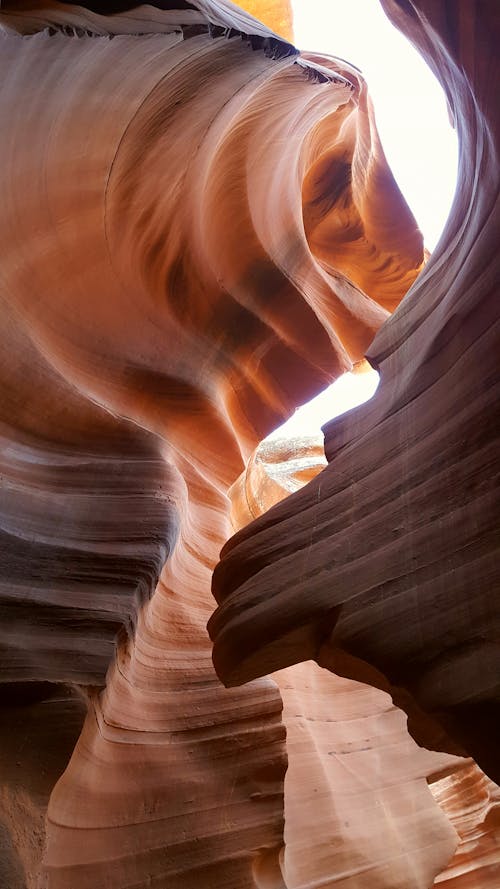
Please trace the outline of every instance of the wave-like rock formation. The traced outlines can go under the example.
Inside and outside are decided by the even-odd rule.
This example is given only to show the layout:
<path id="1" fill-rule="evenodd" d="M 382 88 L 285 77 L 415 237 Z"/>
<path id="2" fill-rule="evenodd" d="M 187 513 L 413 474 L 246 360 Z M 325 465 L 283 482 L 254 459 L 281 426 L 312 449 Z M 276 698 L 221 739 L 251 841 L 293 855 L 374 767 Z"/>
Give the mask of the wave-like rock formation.
<path id="1" fill-rule="evenodd" d="M 334 675 L 310 661 L 273 673 L 283 700 L 283 720 L 286 726 L 288 767 L 285 779 L 285 844 L 280 857 L 286 887 L 330 886 L 405 887 L 447 884 L 458 889 L 496 888 L 500 871 L 499 789 L 472 761 L 420 749 L 409 736 L 404 718 L 385 692 L 361 683 Z M 264 441 L 256 450 L 242 476 L 231 490 L 233 526 L 244 526 L 322 471 L 325 462 L 317 436 L 296 438 Z"/>
<path id="2" fill-rule="evenodd" d="M 498 457 L 499 335 L 497 297 L 498 273 L 498 111 L 494 93 L 496 4 L 446 4 L 429 0 L 410 3 L 386 1 L 384 9 L 424 54 L 445 88 L 460 140 L 459 186 L 451 214 L 437 249 L 396 314 L 383 327 L 368 350 L 368 359 L 380 371 L 381 382 L 373 402 L 324 427 L 328 467 L 303 489 L 239 532 L 225 548 L 214 578 L 214 592 L 221 605 L 209 624 L 215 642 L 214 661 L 219 674 L 229 686 L 310 659 L 334 673 L 391 693 L 394 701 L 408 712 L 408 728 L 417 741 L 431 749 L 471 755 L 492 779 L 499 780 L 498 741 L 500 676 L 498 522 Z M 457 855 L 437 880 L 454 886 L 481 887 L 497 885 L 500 871 L 497 794 L 480 770 L 430 783 L 461 836 Z M 332 693 L 330 706 L 335 713 L 336 699 Z"/>
<path id="3" fill-rule="evenodd" d="M 230 491 L 260 440 L 298 405 L 360 359 L 423 267 L 422 238 L 386 164 L 365 83 L 355 67 L 323 57 L 301 57 L 292 44 L 225 0 L 159 1 L 153 6 L 98 0 L 85 4 L 7 0 L 0 9 L 0 115 L 6 129 L 0 145 L 1 314 L 0 409 L 2 468 L 0 625 L 2 878 L 7 886 L 55 889 L 296 889 L 319 885 L 387 887 L 426 885 L 446 866 L 461 834 L 440 811 L 438 796 L 425 788 L 437 755 L 416 749 L 388 695 L 315 668 L 294 667 L 275 680 L 260 675 L 304 657 L 301 627 L 282 663 L 273 656 L 251 658 L 256 679 L 240 688 L 224 689 L 214 671 L 206 625 L 214 606 L 210 590 L 212 570 L 230 531 Z M 234 664 L 248 661 L 247 611 L 236 605 L 242 634 L 218 616 L 217 666 L 226 677 L 247 678 Z M 493 191 L 477 191 L 476 152 L 480 131 L 485 165 L 488 145 L 471 99 L 468 107 L 467 184 L 481 196 L 475 218 L 486 218 Z M 307 870 L 305 824 L 321 808 L 322 839 Z M 347 724 L 330 735 L 329 695 L 337 694 Z M 475 242 L 478 231 L 464 215 L 462 246 L 455 231 L 449 253 Z M 264 591 L 271 607 L 269 634 L 284 617 L 275 603 L 273 582 Z M 339 787 L 338 813 L 354 807 L 356 829 L 332 817 Z M 297 808 L 284 808 L 283 791 L 287 763 Z M 482 280 L 489 280 L 486 237 L 478 242 Z M 440 775 L 454 774 L 456 758 L 437 753 Z M 378 808 L 385 810 L 378 840 L 367 840 Z M 373 763 L 388 762 L 397 749 L 393 783 Z M 359 747 L 364 736 L 380 752 L 367 760 Z M 433 343 L 438 361 L 445 362 L 447 336 Z M 304 553 L 303 540 L 287 554 L 291 568 Z M 259 610 L 250 644 L 262 649 Z M 349 778 L 351 747 L 357 748 L 354 785 Z M 311 552 L 316 542 L 310 526 L 301 524 Z M 300 491 L 289 500 L 302 523 Z M 350 503 L 352 523 L 364 495 L 359 478 L 359 501 Z M 339 765 L 337 773 L 323 772 L 325 756 Z M 491 850 L 492 831 L 484 827 L 482 849 Z M 401 351 L 410 312 L 402 310 Z M 381 450 L 365 451 L 385 470 Z M 430 316 L 424 291 L 419 312 Z M 409 348 L 406 377 L 415 371 Z M 483 315 L 470 328 L 479 337 Z M 300 732 L 316 719 L 319 731 Z"/>
<path id="4" fill-rule="evenodd" d="M 394 889 L 433 884 L 434 876 L 451 856 L 457 843 L 457 832 L 430 795 L 426 780 L 437 774 L 455 775 L 463 760 L 421 750 L 409 736 L 403 714 L 395 708 L 387 694 L 364 684 L 337 677 L 311 661 L 273 673 L 283 701 L 283 720 L 286 726 L 288 767 L 285 779 L 285 843 L 281 855 L 281 868 L 287 889 L 320 886 L 377 886 Z M 306 437 L 265 441 L 259 446 L 238 482 L 231 489 L 233 525 L 242 526 L 306 483 L 323 469 L 325 458 L 319 437 Z"/>

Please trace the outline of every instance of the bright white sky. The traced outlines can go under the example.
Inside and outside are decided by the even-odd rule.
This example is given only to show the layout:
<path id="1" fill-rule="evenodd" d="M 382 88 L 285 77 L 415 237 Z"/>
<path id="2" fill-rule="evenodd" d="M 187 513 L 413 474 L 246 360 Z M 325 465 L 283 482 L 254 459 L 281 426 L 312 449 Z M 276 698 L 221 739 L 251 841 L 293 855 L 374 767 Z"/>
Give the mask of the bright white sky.
<path id="1" fill-rule="evenodd" d="M 403 35 L 391 25 L 378 0 L 292 0 L 294 22 L 295 42 L 299 49 L 324 52 L 345 59 L 360 68 L 366 79 L 374 103 L 378 128 L 388 161 L 402 191 L 413 212 L 424 235 L 426 245 L 432 252 L 443 229 L 451 204 L 455 188 L 457 164 L 457 139 L 449 121 L 444 94 L 438 82 L 420 55 Z"/>
<path id="2" fill-rule="evenodd" d="M 448 216 L 455 190 L 458 152 L 455 132 L 450 125 L 444 94 L 438 82 L 419 54 L 401 33 L 391 25 L 377 0 L 292 0 L 295 42 L 300 50 L 318 51 L 342 58 L 356 65 L 366 78 L 375 108 L 378 129 L 389 164 L 424 236 L 425 245 L 432 251 L 436 245 Z M 317 432 L 326 421 L 367 400 L 374 394 L 378 381 L 378 374 L 373 371 L 360 375 L 347 374 L 307 405 L 299 409 L 287 423 L 274 433 L 273 437 Z"/>

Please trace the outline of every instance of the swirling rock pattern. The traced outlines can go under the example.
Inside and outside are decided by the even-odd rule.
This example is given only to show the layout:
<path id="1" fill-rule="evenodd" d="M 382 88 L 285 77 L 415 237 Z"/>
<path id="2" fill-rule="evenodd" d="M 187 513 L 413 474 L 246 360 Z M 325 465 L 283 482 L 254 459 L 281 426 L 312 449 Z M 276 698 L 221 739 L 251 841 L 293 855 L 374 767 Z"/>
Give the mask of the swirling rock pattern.
<path id="1" fill-rule="evenodd" d="M 2 481 L 1 675 L 6 728 L 2 733 L 2 804 L 8 880 L 51 889 L 161 889 L 277 887 L 305 882 L 291 847 L 283 856 L 283 781 L 287 762 L 281 697 L 276 683 L 266 677 L 227 692 L 215 677 L 205 625 L 213 609 L 210 574 L 229 531 L 229 491 L 258 442 L 301 402 L 360 359 L 423 265 L 422 238 L 383 158 L 365 85 L 355 68 L 322 57 L 302 59 L 290 44 L 225 0 L 136 7 L 130 2 L 75 4 L 26 0 L 1 4 L 0 115 L 9 124 L 0 146 L 2 351 L 0 362 Z M 445 864 L 454 847 L 448 823 L 442 824 L 429 874 Z M 426 769 L 415 766 L 414 780 L 421 782 Z M 30 755 L 15 741 L 30 738 Z M 44 731 L 34 731 L 44 713 Z"/>
<path id="2" fill-rule="evenodd" d="M 438 248 L 396 314 L 384 326 L 368 350 L 368 358 L 380 371 L 382 381 L 372 403 L 324 427 L 329 466 L 311 483 L 243 530 L 226 546 L 214 578 L 214 591 L 221 604 L 209 627 L 215 641 L 214 661 L 219 674 L 229 686 L 310 658 L 334 672 L 392 692 L 394 700 L 408 712 L 411 734 L 431 749 L 470 753 L 489 776 L 498 780 L 499 672 L 498 451 L 499 337 L 497 297 L 498 267 L 498 117 L 491 80 L 495 67 L 496 4 L 458 4 L 451 10 L 443 2 L 387 2 L 383 6 L 425 55 L 444 85 L 460 138 L 459 189 Z M 460 826 L 461 844 L 453 862 L 439 879 L 457 886 L 497 885 L 499 868 L 497 814 L 477 815 L 471 835 Z M 479 790 L 481 776 L 472 797 L 489 812 L 488 793 Z M 452 782 L 438 796 L 451 792 Z"/>
<path id="3" fill-rule="evenodd" d="M 444 884 L 449 889 L 474 889 L 494 887 L 498 882 L 500 875 L 500 857 L 499 853 L 500 837 L 500 799 L 499 788 L 480 771 L 476 764 L 466 761 L 461 768 L 451 770 L 442 775 L 436 774 L 430 784 L 431 791 L 455 828 L 460 838 L 456 852 L 446 868 L 435 880 L 436 887 Z"/>
<path id="4" fill-rule="evenodd" d="M 285 779 L 285 827 L 281 866 L 287 889 L 304 889 L 318 885 L 406 887 L 429 885 L 456 848 L 457 833 L 431 796 L 425 779 L 439 773 L 454 774 L 463 760 L 421 750 L 409 736 L 403 714 L 395 708 L 387 694 L 357 682 L 339 678 L 310 661 L 272 674 L 283 700 L 283 720 L 286 726 L 288 767 Z M 264 441 L 256 450 L 240 480 L 231 489 L 233 525 L 244 525 L 301 486 L 321 471 L 326 461 L 319 437 L 305 437 Z"/>
<path id="5" fill-rule="evenodd" d="M 286 886 L 298 889 L 318 885 L 405 887 L 428 886 L 445 884 L 458 889 L 495 887 L 500 873 L 499 790 L 472 761 L 430 752 L 418 747 L 409 735 L 403 715 L 392 703 L 386 692 L 336 676 L 311 661 L 273 673 L 284 703 L 283 720 L 286 726 L 288 767 L 285 779 L 285 845 L 280 859 Z M 321 472 L 324 462 L 317 437 L 304 437 L 265 441 L 257 448 L 240 480 L 231 488 L 233 526 L 240 528 Z M 441 811 L 432 801 L 429 788 Z"/>

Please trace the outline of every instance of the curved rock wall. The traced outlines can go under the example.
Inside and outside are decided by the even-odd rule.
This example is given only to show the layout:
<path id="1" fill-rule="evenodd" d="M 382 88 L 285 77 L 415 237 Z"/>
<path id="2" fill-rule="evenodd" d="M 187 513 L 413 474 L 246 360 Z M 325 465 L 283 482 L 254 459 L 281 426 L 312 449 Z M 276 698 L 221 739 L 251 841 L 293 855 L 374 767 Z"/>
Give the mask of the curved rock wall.
<path id="1" fill-rule="evenodd" d="M 499 391 L 497 286 L 498 190 L 498 120 L 490 75 L 495 68 L 495 4 L 460 4 L 452 10 L 439 2 L 383 4 L 393 19 L 422 50 L 444 85 L 460 138 L 459 187 L 448 223 L 435 253 L 402 304 L 373 341 L 367 355 L 382 377 L 373 401 L 324 427 L 328 466 L 314 481 L 247 527 L 225 547 L 213 581 L 220 607 L 210 622 L 217 672 L 229 686 L 310 658 L 331 671 L 390 692 L 395 702 L 407 711 L 410 733 L 429 749 L 471 754 L 488 775 L 498 780 L 499 649 L 498 644 L 498 438 L 496 430 Z M 462 783 L 459 806 L 476 809 L 470 845 L 467 830 L 454 818 L 461 840 L 457 855 L 438 880 L 460 886 L 497 885 L 499 870 L 496 795 L 479 789 L 482 777 L 473 792 Z"/>
<path id="2" fill-rule="evenodd" d="M 335 676 L 310 661 L 273 673 L 283 701 L 283 720 L 286 727 L 288 767 L 285 778 L 285 825 L 281 867 L 287 889 L 305 889 L 319 885 L 397 888 L 433 885 L 434 877 L 451 857 L 457 843 L 457 832 L 431 796 L 425 778 L 445 772 L 455 775 L 463 760 L 419 749 L 408 734 L 405 719 L 386 693 L 362 684 Z M 233 523 L 241 527 L 305 484 L 322 470 L 325 463 L 320 437 L 307 437 L 264 441 L 255 452 L 241 478 L 231 489 Z"/>
<path id="3" fill-rule="evenodd" d="M 335 675 L 310 661 L 273 673 L 283 700 L 283 720 L 286 726 L 288 767 L 285 779 L 285 843 L 280 859 L 286 886 L 301 889 L 317 885 L 401 887 L 445 884 L 456 887 L 496 887 L 500 870 L 498 815 L 499 790 L 471 760 L 428 751 L 418 747 L 409 735 L 404 717 L 385 692 Z M 237 530 L 322 472 L 325 463 L 318 437 L 305 437 L 264 441 L 257 449 L 239 480 L 231 490 L 233 525 Z"/>
<path id="4" fill-rule="evenodd" d="M 299 847 L 283 854 L 283 782 L 287 761 L 281 697 L 275 681 L 260 678 L 240 689 L 224 690 L 214 673 L 205 625 L 213 608 L 209 581 L 220 547 L 229 535 L 229 490 L 258 442 L 298 405 L 360 359 L 423 265 L 422 239 L 384 160 L 365 86 L 355 68 L 322 57 L 302 59 L 293 47 L 229 3 L 209 0 L 135 8 L 131 3 L 75 5 L 27 0 L 2 4 L 0 113 L 9 134 L 0 143 L 2 354 L 0 363 L 2 460 L 1 676 L 7 728 L 1 737 L 5 770 L 2 815 L 12 842 L 11 879 L 54 889 L 167 887 L 172 889 L 306 886 Z M 441 821 L 438 858 L 445 864 L 456 840 Z M 34 752 L 24 761 L 16 740 L 24 725 Z M 48 732 L 36 735 L 33 725 L 45 712 Z M 420 788 L 426 769 L 415 765 L 414 779 Z M 24 763 L 24 779 L 14 780 L 16 762 Z M 49 795 L 46 838 L 42 820 Z M 47 779 L 36 783 L 38 762 Z M 428 793 L 425 805 L 439 812 Z M 438 871 L 437 858 L 424 872 Z"/>

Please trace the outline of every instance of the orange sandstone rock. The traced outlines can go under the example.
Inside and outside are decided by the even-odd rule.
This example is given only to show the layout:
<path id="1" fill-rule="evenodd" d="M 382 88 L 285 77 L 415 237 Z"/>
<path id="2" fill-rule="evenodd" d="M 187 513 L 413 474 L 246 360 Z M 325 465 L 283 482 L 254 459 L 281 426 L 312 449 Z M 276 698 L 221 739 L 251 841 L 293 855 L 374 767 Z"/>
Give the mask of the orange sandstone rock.
<path id="1" fill-rule="evenodd" d="M 420 749 L 407 732 L 405 716 L 394 707 L 389 696 L 375 688 L 335 676 L 310 661 L 279 671 L 271 676 L 279 687 L 284 706 L 283 719 L 286 727 L 288 768 L 285 778 L 285 818 L 284 845 L 280 859 L 282 876 L 287 889 L 305 889 L 316 885 L 373 886 L 395 889 L 430 885 L 457 846 L 457 835 L 452 824 L 434 800 L 425 780 L 439 772 L 457 773 L 464 760 Z M 233 524 L 238 516 L 241 526 L 261 514 L 322 471 L 325 464 L 320 438 L 300 438 L 265 441 L 257 448 L 240 480 L 231 489 Z"/>
<path id="2" fill-rule="evenodd" d="M 385 324 L 366 353 L 382 380 L 373 401 L 325 426 L 327 467 L 315 480 L 238 533 L 225 548 L 214 576 L 214 591 L 220 605 L 210 623 L 217 671 L 229 686 L 310 659 L 334 673 L 390 692 L 395 702 L 407 711 L 410 734 L 429 749 L 472 755 L 485 773 L 498 781 L 499 669 L 498 642 L 498 438 L 496 428 L 499 389 L 497 284 L 498 278 L 498 116 L 490 74 L 497 69 L 495 41 L 495 4 L 459 5 L 451 12 L 442 2 L 383 3 L 393 19 L 423 52 L 445 87 L 461 142 L 459 188 L 440 245 L 392 318 Z M 478 770 L 471 794 L 465 780 L 457 779 L 457 815 L 452 819 L 462 839 L 455 857 L 438 881 L 458 886 L 494 886 L 498 880 L 497 790 L 484 790 L 484 774 Z M 455 777 L 435 795 L 445 802 L 455 783 Z M 467 825 L 469 807 L 476 812 Z"/>
<path id="3" fill-rule="evenodd" d="M 238 2 L 237 6 L 240 6 L 253 16 L 261 21 L 277 34 L 287 40 L 293 41 L 293 14 L 290 0 L 244 0 L 244 2 Z"/>
<path id="4" fill-rule="evenodd" d="M 218 889 L 310 884 L 293 819 L 284 827 L 283 785 L 287 761 L 281 695 L 275 681 L 262 677 L 239 689 L 225 690 L 214 672 L 206 626 L 214 605 L 210 590 L 212 568 L 230 531 L 228 493 L 260 440 L 299 404 L 364 357 L 375 335 L 423 267 L 422 239 L 380 151 L 365 84 L 350 65 L 321 57 L 300 57 L 295 48 L 225 0 L 134 7 L 131 2 L 90 2 L 85 7 L 48 0 L 10 1 L 0 9 L 0 112 L 6 135 L 0 145 L 1 312 L 0 409 L 2 468 L 2 568 L 0 644 L 3 700 L 1 816 L 8 840 L 8 880 L 51 889 Z M 419 804 L 395 832 L 427 880 L 451 854 L 454 836 L 423 784 L 427 768 L 416 762 L 410 777 Z M 283 690 L 285 716 L 298 694 L 308 714 L 318 705 L 310 677 L 297 667 L 296 689 Z M 388 721 L 402 722 L 386 699 L 367 719 L 384 748 Z M 425 863 L 410 825 L 422 824 L 427 805 L 435 844 Z M 396 815 L 399 797 L 371 776 L 366 808 L 385 795 Z M 334 223 L 339 195 L 350 240 L 348 250 Z M 19 737 L 30 738 L 31 755 L 20 755 Z M 320 819 L 327 835 L 329 789 Z M 407 738 L 400 749 L 405 763 L 414 748 Z M 402 800 L 405 817 L 412 805 L 412 790 Z M 306 631 L 316 640 L 316 616 Z M 33 728 L 44 713 L 44 732 Z"/>

